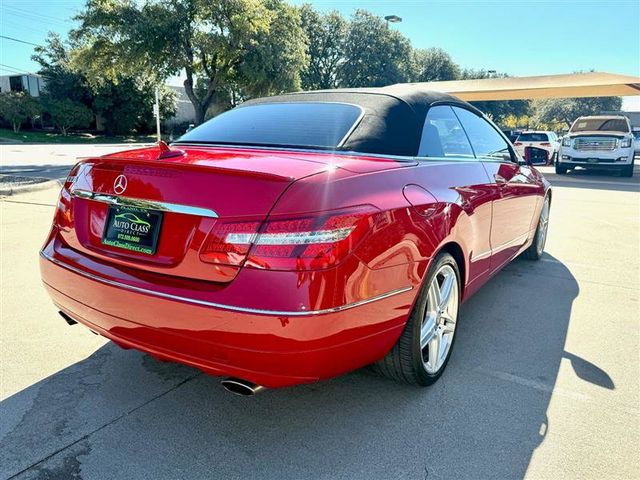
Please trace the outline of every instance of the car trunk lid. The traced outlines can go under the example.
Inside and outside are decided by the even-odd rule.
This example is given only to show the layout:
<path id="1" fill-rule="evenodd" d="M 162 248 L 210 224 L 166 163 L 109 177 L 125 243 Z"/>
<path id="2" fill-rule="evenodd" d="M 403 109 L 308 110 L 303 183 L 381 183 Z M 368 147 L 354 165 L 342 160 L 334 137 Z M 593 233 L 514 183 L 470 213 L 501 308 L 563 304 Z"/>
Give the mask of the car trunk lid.
<path id="1" fill-rule="evenodd" d="M 68 223 L 59 226 L 60 236 L 66 244 L 75 250 L 105 262 L 176 277 L 222 282 L 230 282 L 242 265 L 214 265 L 203 262 L 199 254 L 209 233 L 217 223 L 228 221 L 262 223 L 287 187 L 298 179 L 339 168 L 352 172 L 391 168 L 398 162 L 378 160 L 357 163 L 354 159 L 326 155 L 296 154 L 284 151 L 267 151 L 233 148 L 180 147 L 185 150 L 173 149 L 169 156 L 162 148 L 154 147 L 123 152 L 83 161 L 79 166 L 72 181 L 67 183 L 62 198 L 69 197 Z M 135 240 L 145 236 L 129 231 L 133 227 L 157 231 L 157 240 L 143 238 L 143 242 L 149 241 L 148 247 L 136 249 Z M 127 222 L 125 230 L 117 228 Z"/>

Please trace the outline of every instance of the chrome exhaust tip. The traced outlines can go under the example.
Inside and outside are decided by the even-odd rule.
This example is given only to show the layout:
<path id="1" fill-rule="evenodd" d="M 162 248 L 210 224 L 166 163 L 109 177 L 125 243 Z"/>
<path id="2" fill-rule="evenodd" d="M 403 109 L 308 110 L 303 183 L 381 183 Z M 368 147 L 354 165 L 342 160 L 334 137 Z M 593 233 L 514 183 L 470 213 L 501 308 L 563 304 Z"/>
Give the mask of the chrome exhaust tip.
<path id="1" fill-rule="evenodd" d="M 222 380 L 221 384 L 225 390 L 236 395 L 243 396 L 253 396 L 258 393 L 266 389 L 266 387 L 241 379 L 229 377 Z"/>

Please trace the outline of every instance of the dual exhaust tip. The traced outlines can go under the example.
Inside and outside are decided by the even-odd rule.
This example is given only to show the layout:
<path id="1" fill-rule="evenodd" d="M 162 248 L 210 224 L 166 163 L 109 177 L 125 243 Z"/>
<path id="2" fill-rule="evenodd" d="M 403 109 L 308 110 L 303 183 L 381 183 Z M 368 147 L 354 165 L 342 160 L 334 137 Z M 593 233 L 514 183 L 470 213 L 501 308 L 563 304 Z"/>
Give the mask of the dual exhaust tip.
<path id="1" fill-rule="evenodd" d="M 221 381 L 223 388 L 230 393 L 241 396 L 253 396 L 265 390 L 266 387 L 241 379 L 232 377 L 227 377 Z M 65 313 L 61 311 L 59 313 L 68 325 L 74 325 L 78 323 L 75 320 Z"/>

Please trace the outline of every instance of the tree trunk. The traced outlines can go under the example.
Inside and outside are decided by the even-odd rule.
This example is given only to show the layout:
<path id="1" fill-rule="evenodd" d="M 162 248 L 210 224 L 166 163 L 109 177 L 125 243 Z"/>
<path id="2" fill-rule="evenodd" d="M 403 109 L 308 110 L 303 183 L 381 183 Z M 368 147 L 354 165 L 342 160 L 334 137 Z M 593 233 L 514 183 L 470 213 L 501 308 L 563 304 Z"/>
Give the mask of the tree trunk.
<path id="1" fill-rule="evenodd" d="M 211 80 L 207 93 L 203 99 L 197 97 L 194 91 L 192 78 L 188 75 L 184 82 L 185 91 L 194 108 L 195 116 L 195 124 L 199 125 L 204 122 L 207 110 L 212 102 L 215 91 L 213 82 Z"/>
<path id="2" fill-rule="evenodd" d="M 20 128 L 21 124 L 20 122 L 12 122 L 13 129 L 14 133 L 19 133 Z"/>
<path id="3" fill-rule="evenodd" d="M 204 122 L 206 111 L 201 105 L 199 101 L 194 103 L 192 102 L 194 107 L 195 113 L 195 125 L 199 125 Z"/>

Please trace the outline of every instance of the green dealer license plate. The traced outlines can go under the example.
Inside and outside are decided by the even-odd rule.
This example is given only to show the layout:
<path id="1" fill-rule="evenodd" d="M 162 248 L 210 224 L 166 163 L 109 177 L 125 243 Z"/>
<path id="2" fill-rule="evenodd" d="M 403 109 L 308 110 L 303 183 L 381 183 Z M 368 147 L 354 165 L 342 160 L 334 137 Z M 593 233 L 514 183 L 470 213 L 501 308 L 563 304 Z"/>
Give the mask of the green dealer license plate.
<path id="1" fill-rule="evenodd" d="M 133 207 L 116 206 L 110 205 L 108 211 L 105 229 L 103 234 L 102 243 L 106 245 L 151 255 L 155 254 L 162 220 L 162 213 Z"/>

